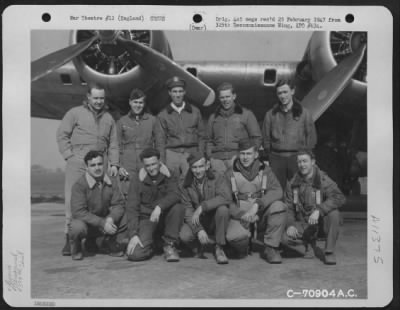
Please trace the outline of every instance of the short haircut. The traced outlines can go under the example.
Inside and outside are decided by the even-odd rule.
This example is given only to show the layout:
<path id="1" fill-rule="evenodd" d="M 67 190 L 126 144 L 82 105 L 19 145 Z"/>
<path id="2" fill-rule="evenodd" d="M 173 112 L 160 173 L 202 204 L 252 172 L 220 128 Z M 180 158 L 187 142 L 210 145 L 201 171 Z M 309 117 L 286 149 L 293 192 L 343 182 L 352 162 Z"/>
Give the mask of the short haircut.
<path id="1" fill-rule="evenodd" d="M 85 154 L 84 161 L 87 166 L 89 161 L 95 159 L 93 158 L 101 157 L 104 161 L 104 157 L 103 152 L 93 150 L 89 151 L 86 155 Z"/>
<path id="2" fill-rule="evenodd" d="M 297 156 L 303 155 L 307 155 L 310 156 L 311 159 L 315 159 L 315 155 L 312 149 L 302 149 L 297 152 Z"/>
<path id="3" fill-rule="evenodd" d="M 146 94 L 140 89 L 136 88 L 132 90 L 130 94 L 129 100 L 133 100 L 143 98 L 143 96 L 146 100 Z"/>
<path id="4" fill-rule="evenodd" d="M 92 83 L 88 84 L 88 86 L 87 93 L 90 94 L 91 94 L 92 89 L 105 90 L 105 88 L 99 84 L 97 83 Z"/>
<path id="5" fill-rule="evenodd" d="M 156 157 L 159 159 L 160 159 L 160 153 L 157 149 L 153 148 L 146 148 L 141 152 L 139 156 L 141 161 L 143 161 L 143 159 L 153 157 L 155 156 Z"/>
<path id="6" fill-rule="evenodd" d="M 217 93 L 218 95 L 221 91 L 230 90 L 231 90 L 232 94 L 235 94 L 236 92 L 234 87 L 231 83 L 225 82 L 221 84 L 220 84 L 217 89 Z"/>
<path id="7" fill-rule="evenodd" d="M 276 84 L 275 88 L 276 90 L 280 87 L 286 85 L 287 85 L 291 88 L 289 89 L 294 89 L 295 86 L 293 80 L 291 79 L 285 78 L 287 79 L 282 78 L 284 79 L 279 79 Z"/>

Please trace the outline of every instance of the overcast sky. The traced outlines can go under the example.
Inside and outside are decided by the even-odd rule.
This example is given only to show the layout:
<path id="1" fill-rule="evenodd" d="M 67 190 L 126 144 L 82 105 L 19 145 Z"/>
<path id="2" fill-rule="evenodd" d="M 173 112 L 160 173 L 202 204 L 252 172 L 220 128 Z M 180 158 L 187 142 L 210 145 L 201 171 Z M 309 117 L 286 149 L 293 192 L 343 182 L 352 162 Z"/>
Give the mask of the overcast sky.
<path id="1" fill-rule="evenodd" d="M 169 31 L 166 32 L 175 60 L 191 60 L 195 61 L 206 60 L 214 60 L 227 61 L 231 60 L 244 61 L 300 61 L 312 32 L 263 32 L 243 31 L 193 32 Z M 56 131 L 60 121 L 31 118 L 31 154 L 32 164 L 39 164 L 52 169 L 59 167 L 64 168 L 65 163 L 58 151 L 56 140 Z M 50 31 L 33 31 L 31 39 L 31 56 L 34 60 L 54 51 L 68 46 L 70 31 Z"/>

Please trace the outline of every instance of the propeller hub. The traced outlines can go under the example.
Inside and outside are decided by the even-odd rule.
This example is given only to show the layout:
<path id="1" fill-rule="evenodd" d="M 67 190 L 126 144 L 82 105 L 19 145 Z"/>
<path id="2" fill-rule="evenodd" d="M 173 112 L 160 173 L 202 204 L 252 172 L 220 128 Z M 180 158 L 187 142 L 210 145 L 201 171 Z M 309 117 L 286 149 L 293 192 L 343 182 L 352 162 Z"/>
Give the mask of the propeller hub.
<path id="1" fill-rule="evenodd" d="M 116 75 L 126 73 L 133 69 L 137 64 L 131 61 L 129 54 L 121 44 L 116 40 L 120 37 L 129 40 L 133 40 L 146 45 L 150 44 L 151 31 L 135 30 L 78 30 L 76 34 L 76 41 L 81 42 L 97 35 L 98 39 L 80 55 L 83 63 L 101 74 L 112 75 Z"/>
<path id="2" fill-rule="evenodd" d="M 120 31 L 110 30 L 99 30 L 99 32 L 100 38 L 102 43 L 107 44 L 115 43 L 116 38 L 117 38 L 120 33 Z"/>

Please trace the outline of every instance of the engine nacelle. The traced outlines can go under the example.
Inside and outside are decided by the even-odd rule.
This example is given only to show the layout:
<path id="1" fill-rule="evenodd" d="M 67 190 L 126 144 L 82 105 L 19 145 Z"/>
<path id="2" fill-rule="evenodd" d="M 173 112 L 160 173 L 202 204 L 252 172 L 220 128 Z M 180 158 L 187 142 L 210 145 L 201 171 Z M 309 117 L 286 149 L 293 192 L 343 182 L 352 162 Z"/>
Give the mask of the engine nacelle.
<path id="1" fill-rule="evenodd" d="M 73 62 L 83 81 L 89 81 L 103 86 L 106 90 L 107 95 L 113 98 L 117 101 L 126 100 L 131 90 L 135 88 L 147 89 L 153 78 L 150 76 L 135 63 L 131 59 L 128 52 L 114 40 L 116 35 L 122 36 L 126 39 L 133 40 L 149 46 L 167 56 L 172 58 L 172 54 L 165 34 L 161 31 L 137 30 L 124 30 L 118 31 L 100 30 L 100 39 L 96 41 L 85 51 L 79 56 L 74 58 Z M 71 44 L 75 44 L 87 40 L 95 34 L 96 30 L 79 30 L 71 32 Z"/>

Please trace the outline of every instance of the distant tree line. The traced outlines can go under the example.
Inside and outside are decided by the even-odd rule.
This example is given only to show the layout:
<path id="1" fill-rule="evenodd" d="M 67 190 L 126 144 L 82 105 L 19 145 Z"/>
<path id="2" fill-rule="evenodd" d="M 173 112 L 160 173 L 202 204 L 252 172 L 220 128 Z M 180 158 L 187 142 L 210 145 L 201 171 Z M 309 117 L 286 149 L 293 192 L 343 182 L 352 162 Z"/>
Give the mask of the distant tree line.
<path id="1" fill-rule="evenodd" d="M 47 168 L 39 164 L 34 164 L 32 165 L 31 166 L 31 173 L 39 174 L 52 173 L 64 173 L 64 170 L 59 167 L 58 167 L 55 169 L 53 169 Z"/>
<path id="2" fill-rule="evenodd" d="M 63 202 L 64 198 L 64 171 L 60 168 L 53 169 L 47 168 L 39 164 L 32 164 L 31 167 L 31 203 L 52 202 Z"/>

